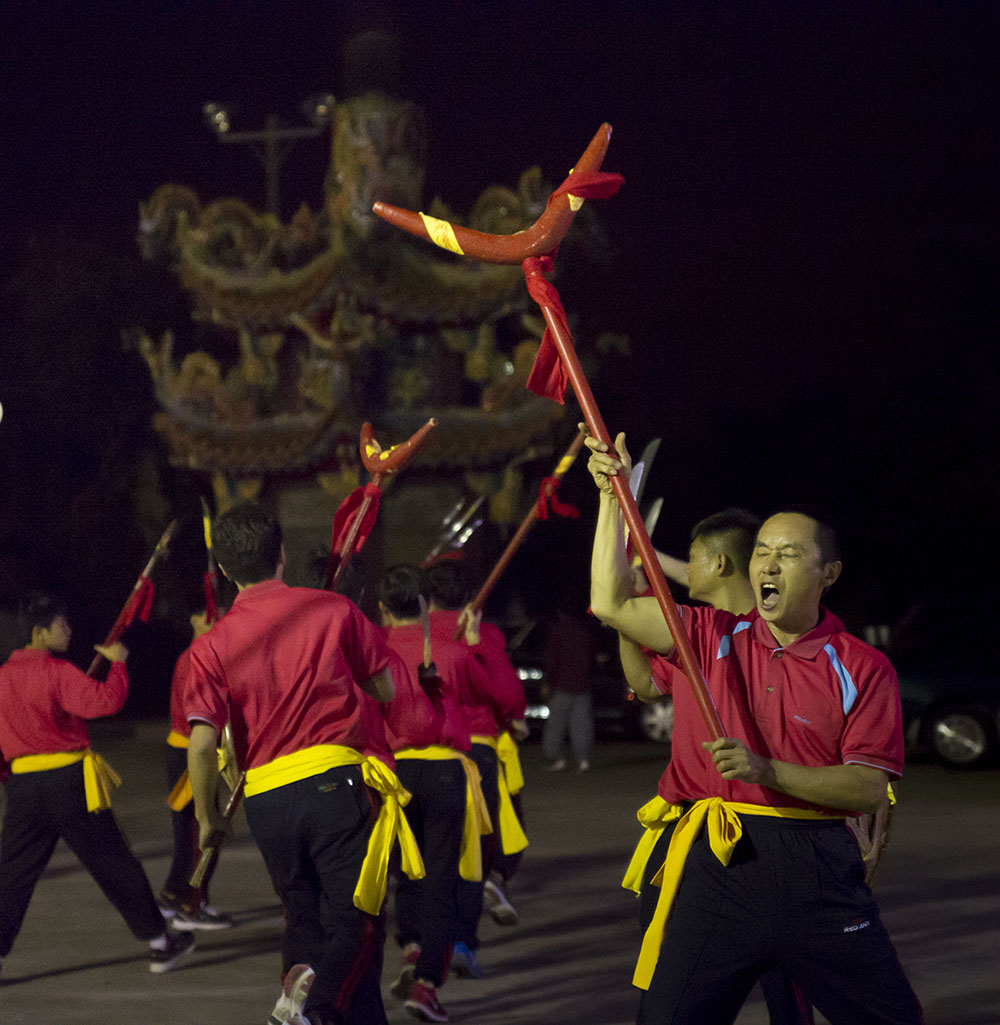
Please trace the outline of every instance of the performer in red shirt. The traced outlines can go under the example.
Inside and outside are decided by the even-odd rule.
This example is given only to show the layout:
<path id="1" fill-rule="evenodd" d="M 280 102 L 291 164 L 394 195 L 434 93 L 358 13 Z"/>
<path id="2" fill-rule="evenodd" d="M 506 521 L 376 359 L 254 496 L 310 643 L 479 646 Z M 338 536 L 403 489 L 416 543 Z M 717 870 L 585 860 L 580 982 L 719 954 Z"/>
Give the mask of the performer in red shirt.
<path id="1" fill-rule="evenodd" d="M 120 782 L 108 764 L 91 751 L 86 720 L 120 712 L 128 691 L 127 650 L 121 642 L 94 648 L 111 663 L 106 681 L 94 680 L 66 660 L 54 656 L 66 652 L 72 635 L 64 604 L 51 596 L 33 592 L 21 603 L 20 622 L 26 646 L 13 652 L 0 671 L 0 750 L 12 769 L 6 784 L 6 809 L 0 851 L 0 960 L 9 953 L 23 921 L 32 893 L 61 836 L 124 918 L 133 935 L 150 943 L 150 971 L 164 973 L 195 946 L 191 935 L 167 932 L 145 873 L 121 833 L 110 807 L 110 789 Z"/>
<path id="2" fill-rule="evenodd" d="M 457 912 L 456 893 L 467 808 L 467 766 L 471 767 L 476 782 L 479 774 L 470 759 L 462 757 L 472 748 L 463 709 L 469 694 L 486 685 L 484 677 L 466 646 L 439 638 L 433 642 L 433 662 L 425 666 L 425 635 L 420 620 L 420 571 L 402 564 L 387 571 L 378 585 L 379 606 L 389 645 L 399 657 L 396 697 L 384 707 L 387 733 L 401 781 L 412 796 L 406 811 L 423 856 L 427 876 L 421 880 L 398 879 L 395 907 L 399 943 L 403 950 L 403 970 L 392 988 L 395 995 L 405 998 L 407 1010 L 421 1020 L 445 1022 L 449 1020 L 435 993 L 446 980 Z"/>
<path id="3" fill-rule="evenodd" d="M 366 889 L 364 870 L 370 835 L 380 809 L 398 798 L 398 782 L 388 769 L 363 755 L 368 739 L 358 688 L 380 701 L 390 700 L 394 690 L 383 633 L 346 598 L 329 592 L 286 586 L 282 581 L 284 558 L 280 526 L 255 503 L 243 503 L 220 515 L 212 529 L 214 551 L 220 569 L 239 590 L 230 612 L 191 646 L 191 674 L 183 704 L 192 729 L 187 758 L 203 848 L 215 845 L 227 826 L 216 805 L 218 774 L 216 744 L 227 720 L 231 722 L 239 763 L 246 768 L 245 815 L 287 916 L 282 951 L 285 987 L 271 1020 L 286 1021 L 298 1013 L 298 999 L 307 989 L 307 1014 L 314 1025 L 384 1025 L 386 1019 L 379 988 L 384 931 L 380 914 L 384 891 Z"/>
<path id="4" fill-rule="evenodd" d="M 171 727 L 167 738 L 166 765 L 173 838 L 173 853 L 167 878 L 158 898 L 162 913 L 172 922 L 174 928 L 183 931 L 224 929 L 232 926 L 232 918 L 217 911 L 209 903 L 208 888 L 218 862 L 215 858 L 207 870 L 200 888 L 193 888 L 188 884 L 199 858 L 198 828 L 187 770 L 187 751 L 191 728 L 184 713 L 183 698 L 190 672 L 190 644 L 177 659 L 172 678 L 170 707 Z M 204 605 L 190 614 L 189 620 L 195 640 L 212 627 Z"/>
<path id="5" fill-rule="evenodd" d="M 524 721 L 525 699 L 523 688 L 506 654 L 504 633 L 493 624 L 482 623 L 479 616 L 470 617 L 462 612 L 469 595 L 460 567 L 450 560 L 433 564 L 424 573 L 422 588 L 430 603 L 430 625 L 433 639 L 450 640 L 455 636 L 461 616 L 465 625 L 465 640 L 486 675 L 486 690 L 469 694 L 464 709 L 472 741 L 470 756 L 480 770 L 483 791 L 495 830 L 482 838 L 483 881 L 460 881 L 458 892 L 458 916 L 451 968 L 458 974 L 477 979 L 483 974 L 477 959 L 479 920 L 483 912 L 485 884 L 500 852 L 516 855 L 528 845 L 511 800 L 511 793 L 520 790 L 521 780 L 514 736 L 521 740 L 528 735 Z M 505 905 L 514 911 L 500 890 Z"/>
<path id="6" fill-rule="evenodd" d="M 820 601 L 842 571 L 835 531 L 819 514 L 788 508 L 767 518 L 757 534 L 749 572 L 757 607 L 746 616 L 705 608 L 683 608 L 682 618 L 728 736 L 707 742 L 702 718 L 688 687 L 674 688 L 675 729 L 672 755 L 657 798 L 641 811 L 650 841 L 633 859 L 628 878 L 643 877 L 643 861 L 659 834 L 671 833 L 665 862 L 656 877 L 661 893 L 641 951 L 634 981 L 644 991 L 637 1021 L 644 1025 L 734 1021 L 753 984 L 767 968 L 780 967 L 798 984 L 812 1004 L 831 1021 L 919 1025 L 922 1011 L 901 967 L 867 884 L 860 849 L 844 822 L 848 815 L 875 811 L 884 798 L 889 778 L 901 773 L 903 752 L 900 700 L 894 671 L 883 655 L 850 635 Z M 592 560 L 591 605 L 597 617 L 638 643 L 669 657 L 675 645 L 655 598 L 634 598 L 620 510 L 609 477 L 630 471 L 623 435 L 617 437 L 617 456 L 592 437 L 589 468 L 602 494 Z M 639 697 L 660 695 L 651 677 Z"/>

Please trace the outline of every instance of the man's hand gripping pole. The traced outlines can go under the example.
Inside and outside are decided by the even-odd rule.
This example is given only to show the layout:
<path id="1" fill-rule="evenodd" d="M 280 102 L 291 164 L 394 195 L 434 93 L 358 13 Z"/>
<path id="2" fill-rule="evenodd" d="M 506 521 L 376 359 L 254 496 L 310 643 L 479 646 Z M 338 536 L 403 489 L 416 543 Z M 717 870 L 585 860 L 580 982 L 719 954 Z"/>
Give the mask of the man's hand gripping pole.
<path id="1" fill-rule="evenodd" d="M 522 263 L 529 291 L 539 304 L 551 338 L 580 405 L 591 434 L 615 450 L 577 356 L 566 319 L 554 288 L 543 278 L 582 201 L 573 191 L 574 184 L 597 179 L 611 137 L 611 125 L 602 125 L 565 182 L 552 196 L 541 216 L 531 228 L 509 236 L 489 235 L 377 202 L 372 209 L 380 218 L 449 250 L 487 262 L 502 264 Z M 661 570 L 643 520 L 626 481 L 619 476 L 612 477 L 612 485 L 668 627 L 712 740 L 721 739 L 725 734 L 713 700 Z M 591 193 L 608 195 L 609 176 L 603 176 L 604 191 Z"/>

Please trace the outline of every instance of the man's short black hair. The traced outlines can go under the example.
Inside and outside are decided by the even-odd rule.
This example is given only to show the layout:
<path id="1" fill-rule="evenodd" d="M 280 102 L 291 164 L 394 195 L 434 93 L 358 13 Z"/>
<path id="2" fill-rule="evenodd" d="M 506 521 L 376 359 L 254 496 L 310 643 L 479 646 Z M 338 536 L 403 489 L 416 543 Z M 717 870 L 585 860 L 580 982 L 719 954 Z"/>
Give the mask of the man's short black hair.
<path id="1" fill-rule="evenodd" d="M 415 566 L 402 564 L 390 568 L 383 575 L 378 586 L 378 597 L 392 616 L 398 619 L 416 619 L 420 613 L 419 598 L 421 591 L 421 573 Z"/>
<path id="2" fill-rule="evenodd" d="M 775 509 L 769 516 L 789 513 L 803 515 L 813 520 L 816 524 L 816 538 L 823 564 L 841 560 L 841 550 L 838 530 L 831 518 L 817 507 L 807 504 L 787 504 Z"/>
<path id="3" fill-rule="evenodd" d="M 464 607 L 469 599 L 469 587 L 464 567 L 453 559 L 446 559 L 433 564 L 423 572 L 422 589 L 426 597 L 440 608 L 447 609 L 459 609 Z"/>
<path id="4" fill-rule="evenodd" d="M 238 584 L 246 586 L 274 577 L 281 557 L 282 534 L 280 526 L 258 503 L 244 502 L 233 507 L 216 518 L 212 528 L 212 537 L 214 553 L 219 566 Z"/>
<path id="5" fill-rule="evenodd" d="M 720 551 L 731 559 L 742 576 L 748 577 L 750 560 L 761 521 L 757 516 L 745 509 L 737 507 L 730 507 L 703 519 L 694 526 L 691 532 L 691 541 L 700 540 L 714 553 Z"/>
<path id="6" fill-rule="evenodd" d="M 60 597 L 43 591 L 33 590 L 23 596 L 18 607 L 18 628 L 19 642 L 23 647 L 31 643 L 34 628 L 49 629 L 57 616 L 69 617 L 66 602 Z"/>

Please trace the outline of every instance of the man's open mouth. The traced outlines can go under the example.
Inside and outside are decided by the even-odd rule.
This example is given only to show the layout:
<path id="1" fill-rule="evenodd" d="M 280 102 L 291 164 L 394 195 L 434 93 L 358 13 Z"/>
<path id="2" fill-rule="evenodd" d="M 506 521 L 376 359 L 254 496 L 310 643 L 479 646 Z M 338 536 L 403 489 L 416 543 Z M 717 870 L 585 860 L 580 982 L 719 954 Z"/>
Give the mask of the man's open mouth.
<path id="1" fill-rule="evenodd" d="M 779 598 L 779 590 L 773 583 L 763 583 L 761 586 L 761 596 L 760 605 L 763 610 L 771 610 L 777 605 Z"/>

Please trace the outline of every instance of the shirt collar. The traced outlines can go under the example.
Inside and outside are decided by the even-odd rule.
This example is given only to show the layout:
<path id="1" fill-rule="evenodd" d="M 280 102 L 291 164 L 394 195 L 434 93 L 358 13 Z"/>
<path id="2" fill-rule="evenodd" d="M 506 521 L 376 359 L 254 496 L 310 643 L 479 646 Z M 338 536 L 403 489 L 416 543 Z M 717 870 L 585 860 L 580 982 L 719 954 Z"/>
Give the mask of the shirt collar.
<path id="1" fill-rule="evenodd" d="M 828 642 L 831 636 L 844 630 L 843 624 L 833 613 L 821 606 L 821 618 L 815 627 L 783 650 L 805 659 L 814 659 Z M 755 610 L 752 632 L 754 641 L 772 649 L 778 649 L 780 646 L 765 622 Z"/>
<path id="2" fill-rule="evenodd" d="M 238 592 L 234 600 L 234 604 L 241 601 L 255 596 L 268 594 L 279 589 L 288 587 L 282 580 L 275 578 L 271 578 L 251 585 Z"/>

